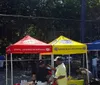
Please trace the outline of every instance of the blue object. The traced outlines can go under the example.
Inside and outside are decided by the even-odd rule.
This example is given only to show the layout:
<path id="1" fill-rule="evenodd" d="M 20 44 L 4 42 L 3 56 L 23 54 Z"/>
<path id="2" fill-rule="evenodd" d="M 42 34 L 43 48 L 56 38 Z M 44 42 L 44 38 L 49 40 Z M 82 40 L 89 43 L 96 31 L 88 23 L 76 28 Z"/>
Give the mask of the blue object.
<path id="1" fill-rule="evenodd" d="M 5 60 L 4 56 L 2 56 L 4 55 L 0 56 L 0 60 Z"/>
<path id="2" fill-rule="evenodd" d="M 88 43 L 87 45 L 87 49 L 90 51 L 96 51 L 100 50 L 100 40 L 98 40 L 91 43 Z"/>

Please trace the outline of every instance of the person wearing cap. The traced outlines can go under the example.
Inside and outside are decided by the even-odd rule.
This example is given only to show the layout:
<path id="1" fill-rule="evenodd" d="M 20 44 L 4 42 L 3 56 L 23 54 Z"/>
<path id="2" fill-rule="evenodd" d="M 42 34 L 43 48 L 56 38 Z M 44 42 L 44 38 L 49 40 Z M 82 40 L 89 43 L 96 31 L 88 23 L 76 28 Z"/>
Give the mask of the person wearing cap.
<path id="1" fill-rule="evenodd" d="M 56 67 L 55 78 L 57 82 L 58 85 L 67 85 L 67 77 L 66 68 L 63 62 L 63 59 L 62 58 L 58 56 L 59 57 L 57 57 L 53 60 L 57 62 L 55 63 L 59 66 Z"/>
<path id="2" fill-rule="evenodd" d="M 40 60 L 39 63 L 39 65 L 36 76 L 37 84 L 38 85 L 47 85 L 48 79 L 47 80 L 48 73 L 48 69 L 47 69 L 45 64 L 43 60 Z"/>
<path id="3" fill-rule="evenodd" d="M 55 78 L 54 79 L 57 83 L 57 85 L 67 85 L 67 75 L 66 68 L 63 62 L 63 59 L 59 56 L 58 56 L 53 60 L 56 62 L 57 66 L 58 67 L 54 68 L 49 65 L 48 65 L 51 69 L 55 71 Z"/>

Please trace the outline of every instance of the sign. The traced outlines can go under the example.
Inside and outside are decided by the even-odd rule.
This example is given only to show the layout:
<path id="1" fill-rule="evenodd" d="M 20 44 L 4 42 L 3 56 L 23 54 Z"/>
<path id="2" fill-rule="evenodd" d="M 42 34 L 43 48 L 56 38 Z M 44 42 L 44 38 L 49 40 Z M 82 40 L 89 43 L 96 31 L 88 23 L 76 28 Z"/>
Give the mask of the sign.
<path id="1" fill-rule="evenodd" d="M 74 43 L 70 40 L 60 40 L 60 43 L 65 44 L 71 44 Z"/>
<path id="2" fill-rule="evenodd" d="M 53 54 L 71 54 L 82 53 L 86 53 L 87 51 L 86 47 L 84 46 L 58 46 L 60 47 L 56 46 L 53 46 Z"/>
<path id="3" fill-rule="evenodd" d="M 22 42 L 25 44 L 32 44 L 37 43 L 33 41 L 35 40 L 28 39 L 30 40 L 26 40 Z"/>

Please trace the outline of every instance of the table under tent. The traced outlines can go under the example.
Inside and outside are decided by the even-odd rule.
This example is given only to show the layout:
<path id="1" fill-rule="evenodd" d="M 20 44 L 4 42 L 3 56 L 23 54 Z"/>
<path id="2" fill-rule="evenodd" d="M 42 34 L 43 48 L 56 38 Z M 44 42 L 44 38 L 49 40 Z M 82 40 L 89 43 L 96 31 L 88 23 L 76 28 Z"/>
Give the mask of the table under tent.
<path id="1" fill-rule="evenodd" d="M 25 36 L 25 37 L 14 44 L 11 45 L 6 48 L 6 85 L 8 85 L 8 84 L 7 80 L 8 81 L 7 77 L 8 79 L 7 68 L 7 58 L 9 54 L 11 57 L 11 85 L 13 85 L 13 64 L 12 60 L 13 62 L 12 54 L 34 54 L 39 53 L 37 54 L 45 52 L 47 52 L 45 53 L 52 52 L 52 46 L 43 42 L 31 37 L 29 35 Z"/>
<path id="2" fill-rule="evenodd" d="M 51 63 L 53 67 L 54 65 L 54 55 L 69 55 L 69 58 L 71 54 L 86 54 L 86 66 L 88 70 L 88 62 L 87 49 L 87 45 L 82 43 L 80 43 L 70 39 L 63 36 L 61 36 L 59 37 L 48 44 L 52 45 L 53 49 L 52 47 L 52 53 L 45 53 L 41 53 L 41 55 L 50 55 L 51 54 Z M 70 70 L 70 61 L 69 64 L 69 75 L 71 75 Z M 89 76 L 87 73 L 88 82 L 89 84 Z"/>

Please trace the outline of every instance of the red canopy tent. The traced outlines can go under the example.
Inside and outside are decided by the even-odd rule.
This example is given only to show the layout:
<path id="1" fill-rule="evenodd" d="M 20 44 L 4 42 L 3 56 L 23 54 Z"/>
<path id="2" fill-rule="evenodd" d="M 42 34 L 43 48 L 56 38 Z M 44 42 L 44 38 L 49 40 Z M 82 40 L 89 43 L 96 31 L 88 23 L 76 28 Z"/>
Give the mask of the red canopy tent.
<path id="1" fill-rule="evenodd" d="M 52 50 L 52 46 L 43 42 L 31 37 L 28 35 L 26 36 L 22 39 L 14 44 L 11 45 L 6 48 L 6 53 L 9 54 L 7 53 L 17 54 L 21 53 L 21 54 L 25 53 L 29 54 L 30 53 L 42 53 L 47 52 L 45 53 L 53 51 Z"/>
<path id="2" fill-rule="evenodd" d="M 31 37 L 28 35 L 26 36 L 22 39 L 14 44 L 11 45 L 6 48 L 6 85 L 7 85 L 7 54 L 11 54 L 11 85 L 13 85 L 13 67 L 12 58 L 12 54 L 27 54 L 42 53 L 48 53 L 52 52 L 52 46 L 43 42 Z"/>

